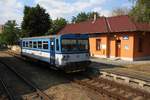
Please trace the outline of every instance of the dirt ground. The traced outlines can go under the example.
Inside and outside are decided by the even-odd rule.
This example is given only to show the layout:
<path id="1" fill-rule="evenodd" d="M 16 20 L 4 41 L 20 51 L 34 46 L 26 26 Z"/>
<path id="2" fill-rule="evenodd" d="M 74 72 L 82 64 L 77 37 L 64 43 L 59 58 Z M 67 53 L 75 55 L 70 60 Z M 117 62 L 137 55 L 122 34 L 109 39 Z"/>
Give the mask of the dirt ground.
<path id="1" fill-rule="evenodd" d="M 61 84 L 54 86 L 53 86 L 46 90 L 43 91 L 47 94 L 51 97 L 52 97 L 53 100 L 110 100 L 110 98 L 105 95 L 103 95 L 99 94 L 94 91 L 91 91 L 91 90 L 87 88 L 83 88 L 83 87 L 77 84 L 71 83 L 73 84 L 68 83 L 70 84 Z M 23 98 L 30 97 L 31 97 L 35 94 L 34 93 L 31 93 L 23 95 Z"/>

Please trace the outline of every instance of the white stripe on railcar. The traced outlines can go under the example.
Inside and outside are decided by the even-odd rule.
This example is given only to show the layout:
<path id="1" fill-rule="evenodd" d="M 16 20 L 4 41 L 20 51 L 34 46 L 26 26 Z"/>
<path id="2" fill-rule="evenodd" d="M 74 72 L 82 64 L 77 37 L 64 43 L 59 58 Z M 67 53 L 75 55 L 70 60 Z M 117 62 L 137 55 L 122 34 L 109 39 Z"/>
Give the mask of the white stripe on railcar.
<path id="1" fill-rule="evenodd" d="M 39 60 L 45 61 L 50 63 L 50 53 L 46 52 L 39 51 L 35 50 L 23 49 L 22 50 L 22 54 L 27 56 L 35 58 Z"/>
<path id="2" fill-rule="evenodd" d="M 87 53 L 83 53 L 79 54 L 57 54 L 55 55 L 56 63 L 55 61 L 56 65 L 66 65 L 66 64 L 71 62 L 75 62 L 88 61 L 89 59 L 89 54 Z M 63 58 L 65 55 L 65 57 L 69 56 L 68 59 L 64 60 Z"/>

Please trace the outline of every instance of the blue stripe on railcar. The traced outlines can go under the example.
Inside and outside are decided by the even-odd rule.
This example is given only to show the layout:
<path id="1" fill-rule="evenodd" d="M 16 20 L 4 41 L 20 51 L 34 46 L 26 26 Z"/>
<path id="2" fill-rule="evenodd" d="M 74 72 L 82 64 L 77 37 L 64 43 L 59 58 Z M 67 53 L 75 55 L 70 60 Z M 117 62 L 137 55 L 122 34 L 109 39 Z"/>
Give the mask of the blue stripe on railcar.
<path id="1" fill-rule="evenodd" d="M 71 39 L 72 38 L 76 39 L 79 38 L 88 38 L 88 35 L 86 34 L 63 34 L 65 35 L 61 35 L 61 39 L 66 38 L 70 39 L 69 38 Z"/>

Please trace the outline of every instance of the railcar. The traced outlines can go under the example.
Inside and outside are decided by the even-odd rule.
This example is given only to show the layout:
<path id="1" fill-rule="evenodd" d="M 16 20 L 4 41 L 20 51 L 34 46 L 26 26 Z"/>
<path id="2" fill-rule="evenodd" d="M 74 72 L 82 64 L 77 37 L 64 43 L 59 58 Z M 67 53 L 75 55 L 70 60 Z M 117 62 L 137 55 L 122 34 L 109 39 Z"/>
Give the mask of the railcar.
<path id="1" fill-rule="evenodd" d="M 44 36 L 36 37 L 22 38 L 21 41 L 21 55 L 24 56 L 36 59 L 41 61 L 46 62 L 50 65 L 50 67 L 52 66 L 57 69 L 62 69 L 66 71 L 71 71 L 71 72 L 84 70 L 90 64 L 89 55 L 89 44 L 88 35 L 84 34 L 66 34 L 62 35 Z"/>

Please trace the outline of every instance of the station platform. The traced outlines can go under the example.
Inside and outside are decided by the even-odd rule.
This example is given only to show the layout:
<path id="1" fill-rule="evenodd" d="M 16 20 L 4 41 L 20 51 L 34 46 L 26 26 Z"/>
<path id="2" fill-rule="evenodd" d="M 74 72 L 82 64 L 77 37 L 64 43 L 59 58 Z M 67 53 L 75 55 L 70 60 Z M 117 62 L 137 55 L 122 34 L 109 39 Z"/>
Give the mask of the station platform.
<path id="1" fill-rule="evenodd" d="M 90 67 L 98 69 L 100 73 L 104 78 L 107 77 L 105 78 L 110 78 L 116 81 L 121 80 L 123 84 L 124 83 L 130 84 L 132 83 L 136 84 L 142 88 L 144 88 L 148 90 L 150 90 L 150 61 L 140 61 L 132 62 L 116 60 L 115 61 L 107 59 L 95 58 L 91 58 L 92 63 Z"/>
<path id="2" fill-rule="evenodd" d="M 150 73 L 143 72 L 129 69 L 127 68 L 112 68 L 110 69 L 104 69 L 100 70 L 102 71 L 114 74 L 121 76 L 123 76 L 131 78 L 140 80 L 145 81 L 150 83 Z"/>

